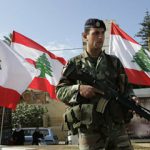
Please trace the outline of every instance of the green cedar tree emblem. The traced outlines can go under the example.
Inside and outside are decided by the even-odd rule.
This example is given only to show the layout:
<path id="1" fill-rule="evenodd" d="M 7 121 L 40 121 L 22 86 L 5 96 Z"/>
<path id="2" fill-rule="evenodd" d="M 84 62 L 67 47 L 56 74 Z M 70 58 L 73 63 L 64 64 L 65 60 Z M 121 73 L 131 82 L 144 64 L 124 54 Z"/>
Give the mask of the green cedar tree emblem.
<path id="1" fill-rule="evenodd" d="M 36 68 L 40 69 L 41 73 L 40 73 L 39 77 L 43 78 L 47 77 L 45 75 L 47 74 L 52 77 L 52 68 L 49 61 L 48 60 L 45 53 L 43 53 L 37 60 L 36 64 Z"/>
<path id="2" fill-rule="evenodd" d="M 149 55 L 145 52 L 144 48 L 142 48 L 136 53 L 135 54 L 133 57 L 133 61 L 131 62 L 136 62 L 141 68 L 143 70 L 147 72 L 150 72 L 150 59 Z"/>

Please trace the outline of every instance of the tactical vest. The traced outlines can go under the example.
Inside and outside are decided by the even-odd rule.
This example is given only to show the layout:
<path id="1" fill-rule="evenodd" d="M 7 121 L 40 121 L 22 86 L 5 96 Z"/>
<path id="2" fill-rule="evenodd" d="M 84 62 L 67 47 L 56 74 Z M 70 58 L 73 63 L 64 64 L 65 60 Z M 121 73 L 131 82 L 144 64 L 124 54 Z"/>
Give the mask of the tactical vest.
<path id="1" fill-rule="evenodd" d="M 107 109 L 107 105 L 111 99 L 106 99 L 99 95 L 98 94 L 96 98 L 86 101 L 88 100 L 82 100 L 82 96 L 81 98 L 79 94 L 79 99 L 81 99 L 77 105 L 72 107 L 68 109 L 64 115 L 65 120 L 67 123 L 69 128 L 72 132 L 74 134 L 78 133 L 77 132 L 78 128 L 84 127 L 88 129 L 88 128 L 92 127 L 97 128 L 104 125 L 105 123 L 103 116 L 103 112 L 104 114 L 106 107 Z M 93 77 L 97 79 L 102 80 L 108 79 L 109 80 L 113 83 L 115 87 L 120 87 L 121 89 L 121 84 L 123 84 L 118 81 L 123 81 L 125 77 L 125 74 L 120 74 L 120 65 L 120 61 L 114 56 L 110 56 L 104 53 L 103 53 L 101 57 L 97 61 L 97 65 L 90 63 L 90 61 L 85 59 L 82 54 L 70 60 L 74 63 L 76 67 L 76 71 L 84 70 L 86 72 L 90 73 Z M 114 120 L 115 121 L 121 122 L 122 120 L 122 111 L 120 107 L 115 101 L 111 109 Z M 87 84 L 80 81 L 77 81 L 78 84 Z M 123 86 L 121 90 L 125 90 L 123 88 Z"/>

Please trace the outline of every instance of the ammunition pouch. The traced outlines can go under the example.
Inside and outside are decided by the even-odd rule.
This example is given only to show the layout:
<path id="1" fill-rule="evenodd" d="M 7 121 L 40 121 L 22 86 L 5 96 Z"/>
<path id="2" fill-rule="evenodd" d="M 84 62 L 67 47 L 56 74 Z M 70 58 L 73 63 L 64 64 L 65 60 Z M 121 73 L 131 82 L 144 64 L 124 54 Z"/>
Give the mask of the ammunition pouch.
<path id="1" fill-rule="evenodd" d="M 93 119 L 92 120 L 93 108 L 93 104 L 80 104 L 82 105 L 77 105 L 67 109 L 65 113 L 64 112 L 64 117 L 65 121 L 67 124 L 69 131 L 70 129 L 73 135 L 74 135 L 78 133 L 78 128 L 79 128 L 83 125 L 87 128 L 88 128 L 90 124 L 91 124 Z"/>
<path id="2" fill-rule="evenodd" d="M 109 101 L 110 100 L 108 100 L 105 98 L 101 97 L 98 102 L 96 107 L 96 111 L 103 114 Z"/>

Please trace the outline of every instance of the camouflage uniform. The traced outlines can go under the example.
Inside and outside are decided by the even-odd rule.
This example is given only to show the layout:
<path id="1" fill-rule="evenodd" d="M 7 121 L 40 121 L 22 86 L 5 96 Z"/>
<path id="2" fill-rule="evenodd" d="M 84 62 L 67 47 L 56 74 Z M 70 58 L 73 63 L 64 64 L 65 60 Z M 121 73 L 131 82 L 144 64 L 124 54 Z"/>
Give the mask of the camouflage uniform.
<path id="1" fill-rule="evenodd" d="M 109 56 L 103 51 L 99 57 L 95 60 L 91 59 L 84 49 L 83 53 L 69 60 L 67 65 L 65 66 L 59 83 L 56 88 L 57 97 L 61 100 L 71 108 L 74 108 L 73 112 L 73 116 L 76 116 L 76 120 L 72 119 L 72 120 L 77 122 L 72 127 L 78 129 L 79 137 L 79 150 L 98 150 L 102 149 L 111 150 L 131 150 L 132 148 L 130 141 L 126 132 L 125 126 L 124 115 L 122 106 L 118 103 L 116 99 L 114 98 L 107 100 L 99 94 L 95 97 L 87 101 L 87 100 L 82 99 L 78 91 L 80 84 L 87 84 L 77 80 L 73 80 L 66 76 L 66 69 L 68 73 L 72 69 L 71 64 L 73 64 L 76 66 L 76 70 L 84 70 L 88 72 L 95 78 L 101 80 L 109 79 L 117 88 L 116 90 L 121 94 L 127 96 L 133 94 L 132 88 L 129 84 L 122 65 L 119 60 L 114 56 Z M 75 109 L 75 114 L 74 112 Z"/>

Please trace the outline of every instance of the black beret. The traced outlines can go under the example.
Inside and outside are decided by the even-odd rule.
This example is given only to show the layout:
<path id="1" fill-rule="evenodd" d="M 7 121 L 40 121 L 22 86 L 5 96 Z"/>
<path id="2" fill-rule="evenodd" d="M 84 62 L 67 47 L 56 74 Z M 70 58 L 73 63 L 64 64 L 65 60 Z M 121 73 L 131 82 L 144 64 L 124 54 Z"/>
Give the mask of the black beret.
<path id="1" fill-rule="evenodd" d="M 104 28 L 105 32 L 106 30 L 106 28 L 105 23 L 101 20 L 93 18 L 89 18 L 91 19 L 88 19 L 85 23 L 84 29 L 87 30 L 85 29 L 92 28 Z"/>

